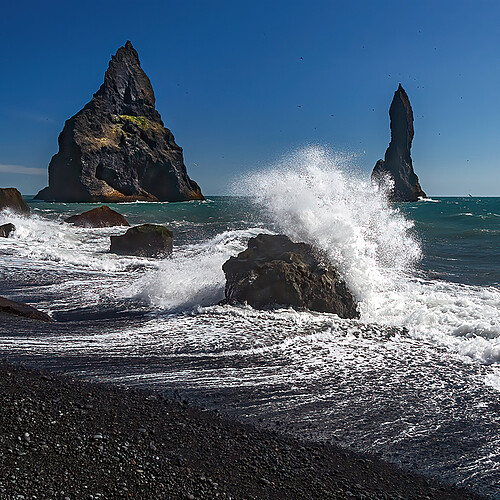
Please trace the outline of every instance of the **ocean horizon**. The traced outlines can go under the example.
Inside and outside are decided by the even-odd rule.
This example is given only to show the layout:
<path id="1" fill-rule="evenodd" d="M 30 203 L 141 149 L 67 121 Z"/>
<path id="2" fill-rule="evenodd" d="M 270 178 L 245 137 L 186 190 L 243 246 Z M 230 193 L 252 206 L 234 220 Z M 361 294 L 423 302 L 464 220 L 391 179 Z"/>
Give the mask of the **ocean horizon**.
<path id="1" fill-rule="evenodd" d="M 33 212 L 29 218 L 6 212 L 0 213 L 0 223 L 13 222 L 17 231 L 0 245 L 1 295 L 27 303 L 51 315 L 57 321 L 9 331 L 12 326 L 0 324 L 0 347 L 3 359 L 21 361 L 26 365 L 62 371 L 81 378 L 154 389 L 259 425 L 308 439 L 373 454 L 397 465 L 497 498 L 500 481 L 499 395 L 500 387 L 500 262 L 497 255 L 500 230 L 500 197 L 434 197 L 414 203 L 392 204 L 367 180 L 340 168 L 334 163 L 306 163 L 301 170 L 259 172 L 248 179 L 248 196 L 208 196 L 206 200 L 177 203 L 133 202 L 107 205 L 124 215 L 131 225 L 150 222 L 165 225 L 175 233 L 172 258 L 156 259 L 109 254 L 110 236 L 125 233 L 124 227 L 89 229 L 63 223 L 65 218 L 97 206 L 89 203 L 50 203 L 26 198 Z M 261 233 L 285 234 L 295 241 L 304 241 L 323 251 L 337 268 L 359 303 L 360 320 L 342 319 L 333 314 L 287 309 L 258 311 L 248 306 L 220 305 L 226 284 L 221 264 L 245 249 L 249 238 Z"/>

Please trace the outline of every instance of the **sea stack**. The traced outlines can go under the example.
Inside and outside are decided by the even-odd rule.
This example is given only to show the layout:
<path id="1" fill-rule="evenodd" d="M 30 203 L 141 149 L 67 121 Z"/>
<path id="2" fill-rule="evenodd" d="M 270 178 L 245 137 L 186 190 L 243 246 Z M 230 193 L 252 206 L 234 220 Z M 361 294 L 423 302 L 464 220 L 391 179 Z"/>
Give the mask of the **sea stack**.
<path id="1" fill-rule="evenodd" d="M 112 57 L 104 78 L 104 82 L 87 105 L 67 121 L 59 137 L 59 150 L 49 163 L 49 186 L 38 193 L 35 199 L 68 202 L 175 201 L 200 200 L 204 198 L 197 183 L 190 179 L 184 164 L 182 148 L 177 145 L 170 130 L 165 127 L 155 106 L 155 98 L 151 82 L 141 67 L 138 54 L 128 40 Z"/>
<path id="2" fill-rule="evenodd" d="M 403 201 L 412 202 L 426 196 L 421 187 L 417 176 L 414 171 L 410 152 L 414 135 L 413 120 L 413 113 L 408 96 L 400 83 L 395 93 L 389 112 L 390 119 L 391 141 L 383 159 L 378 160 L 372 172 L 372 179 L 379 181 L 387 175 L 394 181 L 394 186 L 390 196 L 391 200 L 399 202 Z"/>

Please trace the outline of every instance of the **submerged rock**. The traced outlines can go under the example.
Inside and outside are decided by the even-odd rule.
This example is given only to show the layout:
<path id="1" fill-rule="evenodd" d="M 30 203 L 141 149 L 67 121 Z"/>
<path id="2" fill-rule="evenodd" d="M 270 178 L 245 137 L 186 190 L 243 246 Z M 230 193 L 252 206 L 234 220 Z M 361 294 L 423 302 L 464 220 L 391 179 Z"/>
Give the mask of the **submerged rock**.
<path id="1" fill-rule="evenodd" d="M 380 183 L 386 175 L 395 183 L 390 198 L 394 201 L 405 201 L 412 202 L 426 196 L 421 187 L 417 176 L 414 171 L 410 152 L 414 135 L 413 120 L 413 114 L 409 99 L 404 89 L 400 84 L 395 93 L 389 112 L 390 118 L 391 142 L 385 154 L 385 159 L 378 160 L 372 173 L 372 179 Z"/>
<path id="2" fill-rule="evenodd" d="M 7 238 L 10 234 L 12 232 L 16 229 L 13 223 L 8 223 L 0 226 L 0 237 L 4 237 Z"/>
<path id="3" fill-rule="evenodd" d="M 26 202 L 24 201 L 20 192 L 15 188 L 0 188 L 0 210 L 8 209 L 12 211 L 17 212 L 23 215 L 30 215 L 30 209 Z"/>
<path id="4" fill-rule="evenodd" d="M 52 159 L 49 166 L 49 186 L 38 193 L 36 198 L 51 201 L 78 202 L 115 202 L 139 200 L 152 201 L 178 201 L 204 199 L 199 186 L 189 178 L 184 164 L 182 148 L 176 144 L 172 133 L 165 127 L 155 106 L 155 96 L 149 79 L 141 67 L 138 54 L 128 40 L 112 58 L 105 75 L 104 82 L 87 105 L 67 121 L 59 137 L 59 151 Z"/>
<path id="5" fill-rule="evenodd" d="M 280 307 L 306 308 L 314 311 L 334 313 L 343 318 L 355 318 L 359 317 L 356 303 L 352 295 L 334 267 L 326 263 L 311 246 L 305 243 L 293 243 L 287 236 L 261 234 L 248 241 L 248 248 L 236 257 L 232 257 L 222 266 L 226 277 L 225 302 L 247 303 L 253 307 L 261 309 Z"/>
<path id="6" fill-rule="evenodd" d="M 65 222 L 74 224 L 74 225 L 82 227 L 94 227 L 98 228 L 101 227 L 124 226 L 130 226 L 130 225 L 124 216 L 104 205 L 78 215 L 71 216 L 65 219 Z"/>
<path id="7" fill-rule="evenodd" d="M 127 255 L 147 257 L 163 257 L 171 254 L 173 245 L 173 232 L 163 226 L 152 224 L 146 224 L 130 228 L 123 236 L 111 236 L 111 245 L 110 252 L 122 255 Z"/>
<path id="8" fill-rule="evenodd" d="M 13 301 L 0 296 L 0 313 L 3 313 L 15 315 L 46 322 L 53 322 L 52 318 L 46 314 L 26 304 Z"/>

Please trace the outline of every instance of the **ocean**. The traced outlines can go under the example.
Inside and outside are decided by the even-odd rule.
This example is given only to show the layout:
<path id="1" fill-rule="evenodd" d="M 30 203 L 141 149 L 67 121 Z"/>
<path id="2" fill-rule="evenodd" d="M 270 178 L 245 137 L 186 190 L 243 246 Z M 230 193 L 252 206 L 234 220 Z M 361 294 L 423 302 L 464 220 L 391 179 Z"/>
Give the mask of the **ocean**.
<path id="1" fill-rule="evenodd" d="M 13 222 L 17 228 L 12 237 L 0 240 L 0 295 L 26 302 L 52 315 L 56 323 L 21 326 L 9 321 L 0 324 L 0 356 L 30 365 L 60 370 L 76 376 L 131 386 L 151 387 L 181 399 L 307 439 L 329 442 L 376 455 L 409 469 L 465 486 L 494 498 L 500 498 L 500 198 L 457 197 L 435 198 L 407 204 L 389 204 L 385 194 L 344 158 L 310 147 L 271 167 L 246 176 L 234 186 L 234 195 L 181 203 L 127 203 L 109 206 L 126 216 L 131 225 L 148 222 L 164 224 L 175 232 L 173 257 L 159 260 L 109 254 L 110 235 L 123 234 L 126 228 L 84 229 L 64 223 L 63 219 L 99 205 L 48 203 L 27 199 L 34 213 L 28 219 L 6 212 L 0 213 L 0 223 Z M 295 241 L 306 241 L 327 252 L 359 302 L 361 320 L 341 320 L 336 315 L 286 309 L 262 312 L 245 306 L 217 305 L 224 296 L 223 262 L 246 248 L 247 239 L 262 232 L 286 234 Z"/>

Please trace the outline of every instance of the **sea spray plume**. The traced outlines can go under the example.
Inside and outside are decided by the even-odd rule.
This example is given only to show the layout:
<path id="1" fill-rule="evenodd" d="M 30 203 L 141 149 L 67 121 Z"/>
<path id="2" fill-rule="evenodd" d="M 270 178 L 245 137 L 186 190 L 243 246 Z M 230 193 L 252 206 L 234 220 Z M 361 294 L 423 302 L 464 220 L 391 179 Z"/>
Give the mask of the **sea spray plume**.
<path id="1" fill-rule="evenodd" d="M 248 239 L 264 231 L 260 228 L 251 228 L 244 230 L 232 230 L 226 231 L 208 240 L 177 248 L 173 258 L 164 260 L 158 264 L 158 269 L 145 275 L 132 284 L 128 290 L 124 290 L 124 297 L 138 297 L 163 310 L 168 313 L 194 310 L 200 306 L 207 306 L 215 304 L 224 298 L 225 277 L 221 267 L 228 258 L 244 250 Z"/>
<path id="2" fill-rule="evenodd" d="M 409 274 L 421 255 L 420 244 L 410 232 L 413 224 L 396 209 L 390 205 L 385 188 L 373 185 L 368 177 L 355 172 L 346 160 L 346 156 L 335 154 L 321 147 L 314 146 L 298 150 L 270 169 L 248 175 L 243 182 L 244 188 L 264 210 L 277 228 L 295 241 L 304 241 L 324 250 L 339 270 L 353 292 L 361 302 L 361 311 L 377 309 L 380 301 L 387 300 L 387 291 L 396 288 L 396 277 Z"/>

